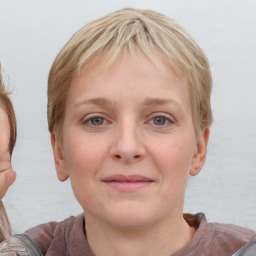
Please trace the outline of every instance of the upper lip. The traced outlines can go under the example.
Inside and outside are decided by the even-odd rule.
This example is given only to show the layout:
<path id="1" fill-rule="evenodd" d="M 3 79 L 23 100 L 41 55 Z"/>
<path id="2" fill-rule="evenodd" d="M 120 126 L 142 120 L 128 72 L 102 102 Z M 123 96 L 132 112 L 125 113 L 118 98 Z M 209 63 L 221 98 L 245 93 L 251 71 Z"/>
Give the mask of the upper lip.
<path id="1" fill-rule="evenodd" d="M 103 179 L 103 182 L 153 182 L 153 179 L 144 176 L 138 175 L 123 175 L 120 174 L 116 175 L 112 175 L 107 177 Z"/>

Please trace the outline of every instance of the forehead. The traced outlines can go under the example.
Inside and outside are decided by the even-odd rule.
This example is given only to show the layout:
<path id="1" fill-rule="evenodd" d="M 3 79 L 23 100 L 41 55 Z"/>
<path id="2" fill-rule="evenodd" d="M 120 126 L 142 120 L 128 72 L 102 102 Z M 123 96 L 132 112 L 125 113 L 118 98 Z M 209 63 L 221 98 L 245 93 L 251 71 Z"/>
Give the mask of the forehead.
<path id="1" fill-rule="evenodd" d="M 99 99 L 93 102 L 103 103 L 108 101 L 102 99 L 102 98 L 111 99 L 109 101 L 127 100 L 134 101 L 135 99 L 139 101 L 156 103 L 157 106 L 169 99 L 178 102 L 178 100 L 181 106 L 185 104 L 190 105 L 188 101 L 189 96 L 186 79 L 178 77 L 168 62 L 158 56 L 154 56 L 150 59 L 146 56 L 142 54 L 130 54 L 119 56 L 114 63 L 106 68 L 104 58 L 98 58 L 89 63 L 80 75 L 74 78 L 71 84 L 67 101 L 68 105 L 78 104 L 81 102 L 87 101 L 92 102 L 90 98 Z"/>
<path id="2" fill-rule="evenodd" d="M 5 151 L 9 149 L 10 133 L 10 126 L 8 117 L 4 109 L 0 106 L 0 151 Z"/>
<path id="3" fill-rule="evenodd" d="M 97 78 L 102 79 L 112 79 L 125 78 L 125 76 L 130 79 L 136 75 L 136 79 L 153 80 L 171 80 L 176 79 L 187 85 L 187 78 L 180 68 L 177 67 L 173 68 L 173 66 L 162 57 L 160 53 L 156 52 L 152 52 L 150 56 L 141 52 L 142 51 L 137 50 L 133 52 L 123 52 L 118 55 L 114 60 L 109 60 L 107 54 L 105 53 L 92 59 L 88 61 L 72 80 L 71 86 L 79 80 L 87 80 L 92 79 L 97 80 Z"/>

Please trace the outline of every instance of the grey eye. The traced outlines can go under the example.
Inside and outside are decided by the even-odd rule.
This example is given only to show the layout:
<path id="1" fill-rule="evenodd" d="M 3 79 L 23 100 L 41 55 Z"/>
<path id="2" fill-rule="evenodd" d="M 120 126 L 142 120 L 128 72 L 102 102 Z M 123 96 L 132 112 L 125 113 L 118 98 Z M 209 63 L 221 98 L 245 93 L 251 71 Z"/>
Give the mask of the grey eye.
<path id="1" fill-rule="evenodd" d="M 166 124 L 166 120 L 167 121 L 165 117 L 159 117 L 161 116 L 157 117 L 156 116 L 153 120 L 153 123 L 156 125 L 162 125 Z"/>
<path id="2" fill-rule="evenodd" d="M 102 125 L 104 123 L 104 119 L 100 117 L 94 117 L 96 118 L 91 118 L 91 120 L 90 120 L 92 125 L 97 126 Z"/>

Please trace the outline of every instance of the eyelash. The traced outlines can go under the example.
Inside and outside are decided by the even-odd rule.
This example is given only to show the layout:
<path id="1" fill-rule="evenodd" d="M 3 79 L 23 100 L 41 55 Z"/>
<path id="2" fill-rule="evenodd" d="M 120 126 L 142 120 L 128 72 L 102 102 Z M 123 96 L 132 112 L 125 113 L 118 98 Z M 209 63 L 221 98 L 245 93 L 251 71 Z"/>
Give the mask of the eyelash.
<path id="1" fill-rule="evenodd" d="M 107 119 L 103 117 L 98 114 L 93 114 L 85 118 L 82 122 L 83 125 L 87 125 L 92 127 L 96 127 L 100 126 L 99 127 L 106 123 L 107 122 L 109 121 L 105 120 Z M 98 125 L 94 125 L 92 122 L 93 119 L 98 119 L 96 118 L 101 119 L 102 119 L 103 123 Z"/>
<path id="2" fill-rule="evenodd" d="M 174 120 L 169 115 L 161 113 L 161 114 L 156 113 L 147 121 L 156 127 L 162 128 L 174 123 Z M 82 124 L 85 125 L 92 127 L 100 127 L 109 122 L 106 118 L 103 117 L 99 114 L 91 114 L 93 115 L 89 115 L 86 119 L 82 121 Z M 162 118 L 164 119 L 164 123 L 162 124 L 157 124 L 153 121 L 157 118 Z M 102 123 L 98 124 L 93 124 L 93 120 L 98 118 L 98 119 L 102 120 Z"/>
<path id="3" fill-rule="evenodd" d="M 149 122 L 153 122 L 152 124 L 157 127 L 165 127 L 169 125 L 174 123 L 173 117 L 172 119 L 169 115 L 161 113 L 162 114 L 155 113 L 153 117 L 150 118 Z M 155 124 L 154 121 L 157 118 L 164 118 L 164 124 Z"/>

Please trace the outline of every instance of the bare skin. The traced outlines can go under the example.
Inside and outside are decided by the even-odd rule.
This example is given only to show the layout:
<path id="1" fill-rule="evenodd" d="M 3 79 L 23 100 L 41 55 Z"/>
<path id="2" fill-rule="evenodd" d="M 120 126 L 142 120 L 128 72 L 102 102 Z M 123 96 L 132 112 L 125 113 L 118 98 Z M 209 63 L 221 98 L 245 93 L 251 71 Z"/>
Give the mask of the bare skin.
<path id="1" fill-rule="evenodd" d="M 14 182 L 16 177 L 16 173 L 13 170 L 11 164 L 11 158 L 9 150 L 10 130 L 10 129 L 9 123 L 7 115 L 4 110 L 0 107 L 0 199 L 2 199 L 6 193 L 8 189 Z"/>
<path id="2" fill-rule="evenodd" d="M 11 228 L 6 211 L 5 210 L 3 203 L 1 200 L 4 196 L 6 193 L 8 189 L 14 182 L 16 177 L 16 173 L 12 170 L 11 162 L 11 158 L 9 149 L 10 133 L 10 127 L 8 117 L 5 111 L 0 107 L 0 220 L 1 224 L 0 229 L 0 242 L 7 239 L 11 236 L 12 232 Z"/>
<path id="3" fill-rule="evenodd" d="M 157 255 L 168 256 L 185 245 L 192 239 L 195 229 L 190 227 L 183 218 L 183 208 L 184 194 L 188 176 L 199 173 L 204 163 L 209 133 L 208 129 L 200 131 L 200 137 L 196 138 L 192 117 L 189 94 L 185 81 L 178 78 L 172 71 L 169 65 L 159 58 L 156 66 L 144 56 L 133 56 L 127 55 L 125 59 L 121 57 L 109 70 L 102 69 L 99 63 L 73 81 L 66 104 L 65 115 L 63 127 L 63 140 L 60 145 L 52 134 L 52 144 L 58 178 L 63 181 L 70 177 L 75 196 L 84 210 L 87 240 L 95 255 L 114 256 L 153 256 Z"/>

